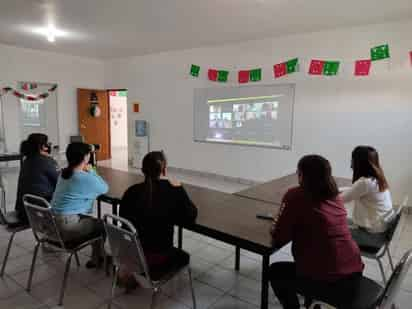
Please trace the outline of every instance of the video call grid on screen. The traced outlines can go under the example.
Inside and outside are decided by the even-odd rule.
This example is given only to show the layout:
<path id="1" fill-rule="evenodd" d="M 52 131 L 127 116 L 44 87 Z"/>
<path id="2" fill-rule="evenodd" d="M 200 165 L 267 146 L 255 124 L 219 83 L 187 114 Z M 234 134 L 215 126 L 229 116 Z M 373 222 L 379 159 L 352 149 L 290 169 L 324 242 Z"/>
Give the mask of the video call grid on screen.
<path id="1" fill-rule="evenodd" d="M 194 140 L 198 142 L 205 142 L 231 144 L 250 146 L 291 149 L 292 141 L 293 110 L 294 98 L 294 85 L 290 84 L 282 85 L 268 85 L 235 87 L 195 89 L 194 102 Z"/>

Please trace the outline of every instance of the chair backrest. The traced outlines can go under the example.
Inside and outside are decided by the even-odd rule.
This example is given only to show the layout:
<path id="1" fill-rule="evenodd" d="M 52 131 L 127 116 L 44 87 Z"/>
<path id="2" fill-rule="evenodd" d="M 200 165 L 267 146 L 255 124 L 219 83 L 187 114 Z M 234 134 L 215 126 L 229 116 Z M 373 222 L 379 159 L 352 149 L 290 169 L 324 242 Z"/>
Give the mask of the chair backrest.
<path id="1" fill-rule="evenodd" d="M 389 243 L 392 239 L 400 222 L 403 212 L 403 208 L 407 205 L 409 198 L 408 196 L 405 196 L 402 202 L 399 206 L 395 211 L 395 216 L 389 224 L 389 226 L 386 232 L 386 238 Z"/>
<path id="2" fill-rule="evenodd" d="M 52 241 L 58 243 L 64 249 L 64 243 L 61 236 L 54 217 L 53 212 L 51 208 L 49 203 L 43 198 L 31 194 L 27 194 L 23 196 L 23 201 L 29 221 L 31 227 L 34 235 L 37 241 L 42 242 L 47 240 Z"/>
<path id="3" fill-rule="evenodd" d="M 409 269 L 412 263 L 412 249 L 407 251 L 397 265 L 384 289 L 379 302 L 376 306 L 380 309 L 391 309 L 399 292 L 400 292 L 402 283 L 407 275 Z"/>
<path id="4" fill-rule="evenodd" d="M 139 283 L 147 287 L 152 287 L 153 283 L 150 277 L 149 271 L 144 252 L 139 239 L 137 231 L 129 221 L 123 218 L 114 215 L 106 214 L 103 219 L 107 238 L 110 248 L 114 265 L 117 267 L 125 267 L 129 273 L 133 273 L 138 277 Z"/>
<path id="5" fill-rule="evenodd" d="M 6 190 L 5 188 L 3 176 L 1 172 L 0 173 L 0 204 L 1 202 L 0 209 L 0 224 L 3 225 L 7 224 L 7 220 L 6 217 L 7 213 L 6 200 Z"/>

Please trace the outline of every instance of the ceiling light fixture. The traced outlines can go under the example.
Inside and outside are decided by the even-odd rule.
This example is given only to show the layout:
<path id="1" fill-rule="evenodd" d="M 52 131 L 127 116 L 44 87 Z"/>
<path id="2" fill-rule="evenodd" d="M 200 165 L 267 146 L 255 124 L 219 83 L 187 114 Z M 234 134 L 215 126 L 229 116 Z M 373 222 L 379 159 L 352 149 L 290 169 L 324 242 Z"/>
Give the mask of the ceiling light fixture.
<path id="1" fill-rule="evenodd" d="M 55 42 L 56 32 L 56 30 L 54 26 L 50 25 L 47 30 L 47 40 L 52 43 Z"/>
<path id="2" fill-rule="evenodd" d="M 46 27 L 33 28 L 32 27 L 31 32 L 44 36 L 45 36 L 48 41 L 48 42 L 52 43 L 56 41 L 56 38 L 69 36 L 67 35 L 69 34 L 65 31 L 64 31 L 57 29 L 56 28 L 54 25 L 51 24 Z"/>

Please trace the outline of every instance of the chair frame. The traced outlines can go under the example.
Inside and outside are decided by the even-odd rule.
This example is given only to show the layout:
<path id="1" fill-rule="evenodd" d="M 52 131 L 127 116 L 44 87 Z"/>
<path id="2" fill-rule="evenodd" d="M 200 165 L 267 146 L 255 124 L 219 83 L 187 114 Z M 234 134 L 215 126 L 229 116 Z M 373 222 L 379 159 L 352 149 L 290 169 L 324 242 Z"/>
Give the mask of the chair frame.
<path id="1" fill-rule="evenodd" d="M 155 308 L 155 303 L 156 297 L 160 291 L 162 286 L 175 276 L 177 274 L 186 269 L 188 273 L 193 305 L 193 308 L 196 309 L 196 300 L 193 285 L 191 270 L 190 265 L 188 265 L 174 272 L 167 274 L 159 280 L 155 281 L 150 277 L 149 268 L 136 230 L 132 224 L 127 220 L 118 216 L 106 214 L 103 218 L 105 228 L 108 241 L 110 246 L 111 240 L 109 227 L 117 230 L 121 233 L 129 238 L 137 250 L 138 256 L 135 257 L 142 267 L 143 272 L 140 274 L 134 273 L 135 276 L 144 288 L 152 289 L 152 294 L 150 306 L 151 309 Z M 108 309 L 110 309 L 114 298 L 120 266 L 116 258 L 113 256 L 114 272 L 111 291 L 111 296 L 108 305 Z M 111 224 L 109 221 L 110 218 Z"/>
<path id="2" fill-rule="evenodd" d="M 402 217 L 402 212 L 403 208 L 407 205 L 409 197 L 405 196 L 401 204 L 395 212 L 395 216 L 393 220 L 398 220 L 394 228 L 391 236 L 386 240 L 384 244 L 377 253 L 369 253 L 361 250 L 361 255 L 367 258 L 377 260 L 381 274 L 382 275 L 383 283 L 386 284 L 387 280 L 384 269 L 381 259 L 387 254 L 389 262 L 390 267 L 392 272 L 395 270 L 394 265 L 391 253 L 390 252 L 390 245 L 395 234 Z M 399 216 L 399 219 L 396 218 Z"/>
<path id="3" fill-rule="evenodd" d="M 383 289 L 381 294 L 377 302 L 374 307 L 381 309 L 391 309 L 396 308 L 395 300 L 401 288 L 401 285 L 407 275 L 408 271 L 412 264 L 412 249 L 409 249 L 403 256 L 400 261 L 397 265 L 392 274 L 388 282 Z M 321 301 L 314 301 L 308 309 L 314 309 L 316 305 L 320 305 L 323 309 L 337 309 L 333 306 L 328 304 Z"/>
<path id="4" fill-rule="evenodd" d="M 6 251 L 4 255 L 1 267 L 0 273 L 0 277 L 1 279 L 4 275 L 10 252 L 13 242 L 16 233 L 29 229 L 31 227 L 28 225 L 23 225 L 16 227 L 10 227 L 7 225 L 11 224 L 7 221 L 6 194 L 6 192 L 3 184 L 3 180 L 1 178 L 0 185 L 1 194 L 0 217 L 1 221 L 0 224 L 2 224 L 6 226 L 6 230 L 11 233 L 8 243 Z"/>
<path id="5" fill-rule="evenodd" d="M 60 252 L 69 254 L 69 255 L 66 261 L 64 274 L 62 284 L 60 291 L 58 306 L 62 306 L 67 285 L 68 276 L 72 258 L 74 255 L 78 266 L 80 266 L 80 262 L 77 253 L 82 249 L 98 241 L 101 241 L 103 246 L 103 237 L 96 237 L 81 243 L 77 247 L 70 249 L 66 248 L 65 244 L 55 220 L 55 217 L 49 203 L 43 198 L 29 194 L 24 195 L 23 200 L 32 230 L 37 243 L 36 243 L 33 254 L 29 277 L 27 283 L 26 290 L 30 292 L 32 284 L 32 279 L 34 274 L 36 261 L 40 245 L 46 243 L 55 249 Z M 52 229 L 57 237 L 58 246 L 50 242 L 49 238 L 40 236 L 34 227 L 31 216 L 30 209 L 40 212 L 49 213 L 53 223 Z M 34 200 L 48 206 L 47 208 L 38 206 L 27 200 L 29 199 Z"/>

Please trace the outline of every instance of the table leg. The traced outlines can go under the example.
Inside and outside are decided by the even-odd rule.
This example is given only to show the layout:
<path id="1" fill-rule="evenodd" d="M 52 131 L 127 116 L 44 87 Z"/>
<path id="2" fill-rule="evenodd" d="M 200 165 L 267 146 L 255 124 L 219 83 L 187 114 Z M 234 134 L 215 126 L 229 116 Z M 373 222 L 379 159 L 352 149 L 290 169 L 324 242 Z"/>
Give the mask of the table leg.
<path id="1" fill-rule="evenodd" d="M 180 225 L 178 228 L 178 248 L 181 249 L 182 249 L 182 245 L 183 229 Z"/>
<path id="2" fill-rule="evenodd" d="M 269 283 L 269 279 L 268 274 L 269 276 L 269 271 L 270 255 L 263 255 L 262 264 L 262 276 L 261 297 L 261 309 L 267 309 L 268 307 L 268 301 Z"/>
<path id="3" fill-rule="evenodd" d="M 98 199 L 97 202 L 97 218 L 100 219 L 101 219 L 101 200 Z"/>
<path id="4" fill-rule="evenodd" d="M 238 271 L 240 270 L 240 247 L 236 246 L 235 251 L 235 270 Z"/>

